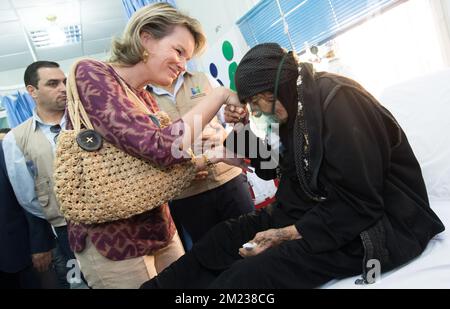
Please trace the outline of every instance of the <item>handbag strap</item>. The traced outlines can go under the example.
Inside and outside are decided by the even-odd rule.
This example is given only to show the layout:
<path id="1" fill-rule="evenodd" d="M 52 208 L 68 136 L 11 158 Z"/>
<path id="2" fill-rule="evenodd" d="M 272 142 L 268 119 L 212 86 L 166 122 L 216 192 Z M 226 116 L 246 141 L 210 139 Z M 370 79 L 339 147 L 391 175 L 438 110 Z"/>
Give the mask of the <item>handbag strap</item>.
<path id="1" fill-rule="evenodd" d="M 74 129 L 78 133 L 81 129 L 82 124 L 88 129 L 93 130 L 94 128 L 83 106 L 78 93 L 76 82 L 76 69 L 78 65 L 81 60 L 78 60 L 72 67 L 68 77 L 66 88 L 67 98 L 67 110 Z"/>
<path id="2" fill-rule="evenodd" d="M 78 133 L 81 129 L 81 125 L 90 130 L 95 130 L 91 122 L 87 113 L 84 108 L 79 96 L 76 83 L 76 70 L 79 63 L 84 59 L 80 59 L 74 63 L 72 67 L 68 78 L 66 87 L 67 97 L 67 108 L 68 114 L 73 125 L 73 129 Z M 128 86 L 119 75 L 119 82 L 127 95 L 128 99 L 134 103 L 143 113 L 148 114 L 153 114 L 148 107 Z"/>
<path id="3" fill-rule="evenodd" d="M 154 114 L 148 107 L 129 87 L 122 79 L 119 75 L 119 81 L 123 89 L 126 93 L 129 100 L 130 100 L 144 113 L 148 115 L 149 114 Z"/>

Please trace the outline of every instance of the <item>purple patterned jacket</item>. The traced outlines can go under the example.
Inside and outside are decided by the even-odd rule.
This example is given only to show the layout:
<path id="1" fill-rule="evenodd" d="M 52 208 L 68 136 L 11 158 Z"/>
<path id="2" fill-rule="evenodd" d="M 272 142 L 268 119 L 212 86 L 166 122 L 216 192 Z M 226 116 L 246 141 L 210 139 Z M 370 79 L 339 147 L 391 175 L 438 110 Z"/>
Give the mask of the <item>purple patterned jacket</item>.
<path id="1" fill-rule="evenodd" d="M 95 129 L 99 133 L 109 142 L 128 153 L 142 159 L 151 161 L 163 166 L 168 166 L 185 161 L 185 159 L 175 159 L 171 153 L 172 143 L 184 133 L 184 123 L 180 120 L 165 129 L 158 128 L 127 96 L 121 85 L 121 78 L 109 64 L 92 60 L 84 60 L 79 63 L 76 72 L 76 82 L 79 95 L 85 109 Z M 129 219 L 108 223 L 92 225 L 75 224 L 69 222 L 68 227 L 70 244 L 73 251 L 79 253 L 85 249 L 87 236 L 101 255 L 113 260 L 123 260 L 151 254 L 166 246 L 175 234 L 176 229 L 170 214 L 167 204 Z M 157 103 L 145 89 L 139 90 L 131 88 L 134 93 L 146 103 L 152 112 L 158 111 Z M 171 132 L 177 132 L 179 135 L 172 135 Z M 67 126 L 71 128 L 70 118 Z"/>

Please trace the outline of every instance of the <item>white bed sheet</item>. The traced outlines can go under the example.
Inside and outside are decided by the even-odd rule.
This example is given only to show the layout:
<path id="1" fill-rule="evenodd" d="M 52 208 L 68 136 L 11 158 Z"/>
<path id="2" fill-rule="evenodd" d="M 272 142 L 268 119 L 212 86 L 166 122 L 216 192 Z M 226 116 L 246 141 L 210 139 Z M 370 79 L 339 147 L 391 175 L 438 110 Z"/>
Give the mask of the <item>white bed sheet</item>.
<path id="1" fill-rule="evenodd" d="M 439 288 L 450 289 L 450 231 L 446 230 L 432 239 L 425 250 L 422 255 L 407 264 L 392 271 L 382 274 L 380 282 L 368 285 L 356 285 L 355 280 L 362 278 L 359 276 L 349 278 L 342 280 L 334 280 L 323 286 L 324 289 L 419 289 L 432 289 Z M 436 200 L 431 202 L 431 207 L 439 217 L 448 229 L 450 226 L 450 200 Z"/>

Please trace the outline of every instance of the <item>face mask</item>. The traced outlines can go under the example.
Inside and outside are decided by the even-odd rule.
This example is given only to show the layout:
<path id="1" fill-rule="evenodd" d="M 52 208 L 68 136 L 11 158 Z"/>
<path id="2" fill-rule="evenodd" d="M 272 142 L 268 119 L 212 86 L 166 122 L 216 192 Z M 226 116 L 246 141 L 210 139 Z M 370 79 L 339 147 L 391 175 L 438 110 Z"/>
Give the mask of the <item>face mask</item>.
<path id="1" fill-rule="evenodd" d="M 288 53 L 283 56 L 278 68 L 275 81 L 274 94 L 274 101 L 272 109 L 272 113 L 259 112 L 258 115 L 253 115 L 250 104 L 250 127 L 255 135 L 264 140 L 271 146 L 272 150 L 282 152 L 283 146 L 280 139 L 279 132 L 279 121 L 275 114 L 275 102 L 277 101 L 279 84 L 282 70 L 282 68 L 289 53 Z"/>
<path id="2" fill-rule="evenodd" d="M 270 115 L 262 114 L 261 116 L 257 117 L 253 115 L 249 116 L 250 124 L 251 128 L 255 135 L 262 139 L 264 139 L 270 134 L 272 130 L 273 124 L 278 124 L 278 120 L 275 115 Z"/>
<path id="3" fill-rule="evenodd" d="M 254 134 L 261 139 L 267 142 L 271 146 L 273 150 L 277 150 L 281 147 L 281 143 L 279 135 L 279 121 L 275 114 L 271 114 L 263 113 L 258 116 L 250 115 L 250 127 Z"/>

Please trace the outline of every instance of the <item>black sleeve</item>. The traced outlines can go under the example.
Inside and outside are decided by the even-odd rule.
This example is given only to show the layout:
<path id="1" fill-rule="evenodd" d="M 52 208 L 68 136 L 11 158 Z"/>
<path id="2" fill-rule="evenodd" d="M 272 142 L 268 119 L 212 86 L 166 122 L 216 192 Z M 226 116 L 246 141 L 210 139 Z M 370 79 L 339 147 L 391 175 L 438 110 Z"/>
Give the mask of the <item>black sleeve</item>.
<path id="1" fill-rule="evenodd" d="M 252 159 L 251 160 L 251 166 L 255 168 L 255 172 L 259 178 L 260 178 L 267 181 L 275 179 L 277 176 L 276 169 L 270 169 L 262 168 L 262 162 L 267 162 L 267 160 L 259 158 L 254 158 Z"/>
<path id="2" fill-rule="evenodd" d="M 231 152 L 242 156 L 251 160 L 251 166 L 254 168 L 257 176 L 265 180 L 271 180 L 276 178 L 276 168 L 278 165 L 277 156 L 272 155 L 270 146 L 265 143 L 253 133 L 248 123 L 243 129 L 238 131 L 232 131 L 227 137 L 224 142 L 224 146 Z"/>
<path id="3" fill-rule="evenodd" d="M 336 95 L 324 113 L 324 160 L 321 169 L 321 176 L 328 194 L 328 200 L 318 204 L 297 221 L 295 225 L 301 235 L 308 249 L 314 252 L 323 252 L 337 249 L 359 237 L 360 233 L 374 224 L 383 214 L 384 209 L 383 198 L 383 184 L 390 152 L 389 141 L 380 116 L 370 99 L 355 90 L 349 89 L 341 89 Z"/>
<path id="4" fill-rule="evenodd" d="M 251 166 L 255 168 L 255 171 L 259 178 L 266 180 L 274 180 L 277 176 L 276 169 L 279 164 L 279 157 L 271 151 L 271 147 L 265 143 L 258 137 L 254 137 L 252 140 L 250 137 L 249 143 L 252 143 L 252 145 L 256 145 L 256 151 L 250 150 L 246 155 L 246 157 L 250 157 L 251 162 Z M 258 154 L 255 156 L 254 154 Z"/>
<path id="5" fill-rule="evenodd" d="M 50 224 L 45 220 L 37 217 L 25 211 L 24 211 L 28 223 L 30 244 L 30 249 L 32 254 L 48 252 L 56 246 L 55 236 L 52 229 Z"/>

